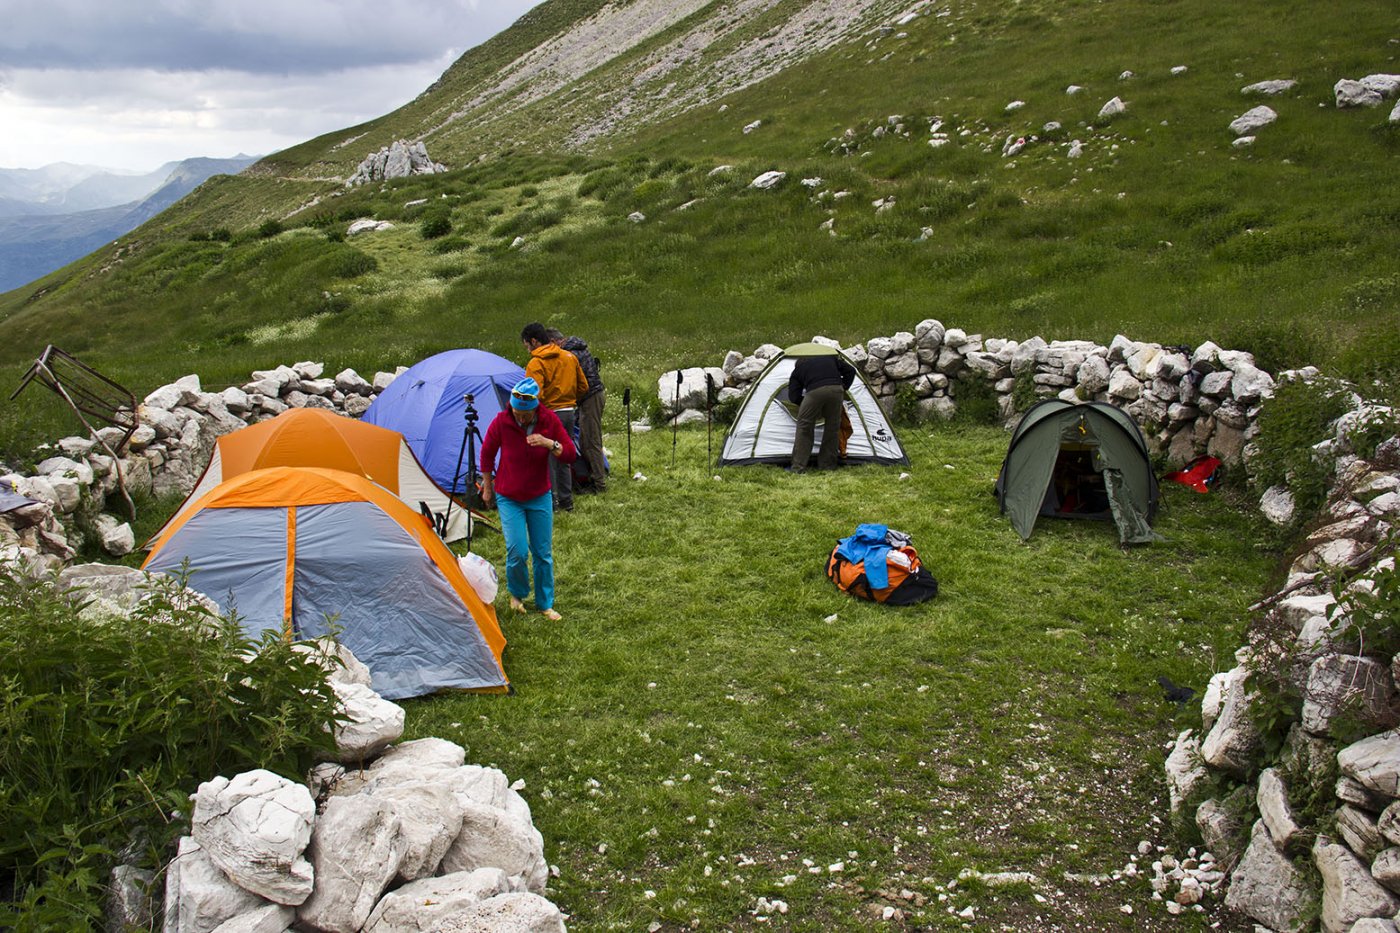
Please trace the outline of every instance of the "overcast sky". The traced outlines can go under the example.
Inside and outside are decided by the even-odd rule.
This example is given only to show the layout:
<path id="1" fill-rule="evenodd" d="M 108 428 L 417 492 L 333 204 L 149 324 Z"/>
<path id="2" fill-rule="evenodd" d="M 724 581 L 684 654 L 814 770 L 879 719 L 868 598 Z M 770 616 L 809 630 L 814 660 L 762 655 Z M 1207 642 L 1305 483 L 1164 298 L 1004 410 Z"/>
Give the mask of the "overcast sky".
<path id="1" fill-rule="evenodd" d="M 165 162 L 196 156 L 226 157 L 241 153 L 263 155 L 394 110 L 424 90 L 462 53 L 508 26 L 541 0 L 0 0 L 0 168 L 35 168 L 59 161 L 149 172 Z"/>

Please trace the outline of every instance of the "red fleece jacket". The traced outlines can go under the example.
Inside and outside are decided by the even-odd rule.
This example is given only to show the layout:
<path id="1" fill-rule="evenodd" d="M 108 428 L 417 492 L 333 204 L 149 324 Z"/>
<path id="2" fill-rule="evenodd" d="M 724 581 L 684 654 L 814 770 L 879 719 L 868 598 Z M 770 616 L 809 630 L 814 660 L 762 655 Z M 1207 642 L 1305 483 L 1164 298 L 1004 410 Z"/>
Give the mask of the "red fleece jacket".
<path id="1" fill-rule="evenodd" d="M 526 501 L 542 495 L 551 489 L 550 468 L 551 447 L 533 447 L 526 443 L 527 432 L 516 423 L 511 411 L 507 410 L 499 413 L 488 426 L 481 450 L 481 469 L 486 473 L 494 473 L 494 492 L 517 501 Z M 536 420 L 530 433 L 539 433 L 561 444 L 563 448 L 559 458 L 563 463 L 571 463 L 577 458 L 577 451 L 557 415 L 541 404 L 536 410 Z"/>

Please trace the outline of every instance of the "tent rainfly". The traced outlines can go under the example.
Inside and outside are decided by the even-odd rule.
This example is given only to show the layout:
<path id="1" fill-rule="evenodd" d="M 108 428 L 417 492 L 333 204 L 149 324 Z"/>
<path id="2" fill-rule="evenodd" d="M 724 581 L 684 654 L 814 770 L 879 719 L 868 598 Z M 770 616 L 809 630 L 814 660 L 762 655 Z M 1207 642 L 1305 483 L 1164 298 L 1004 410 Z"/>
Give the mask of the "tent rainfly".
<path id="1" fill-rule="evenodd" d="M 289 409 L 276 417 L 220 437 L 206 469 L 192 491 L 169 521 L 151 538 L 148 547 L 203 496 L 224 481 L 249 471 L 279 466 L 326 468 L 361 474 L 381 486 L 430 520 L 441 537 L 450 542 L 466 537 L 469 511 L 459 503 L 449 504 L 449 496 L 426 473 L 401 434 L 320 409 Z"/>
<path id="2" fill-rule="evenodd" d="M 187 560 L 191 573 L 188 586 L 212 599 L 224 612 L 235 612 L 245 632 L 255 638 L 270 630 L 290 639 L 312 639 L 337 630 L 338 639 L 370 668 L 374 689 L 389 700 L 417 696 L 449 688 L 501 693 L 509 689 L 501 658 L 505 642 L 493 607 L 483 602 L 463 575 L 454 555 L 415 510 L 363 476 L 327 469 L 279 467 L 243 473 L 211 489 L 167 527 L 142 567 L 149 572 L 178 572 Z"/>
<path id="3" fill-rule="evenodd" d="M 745 395 L 724 440 L 718 465 L 783 464 L 790 461 L 796 434 L 796 410 L 787 400 L 788 381 L 798 359 L 805 356 L 840 355 L 839 350 L 816 343 L 804 343 L 791 346 L 772 358 Z M 844 463 L 909 464 L 908 460 L 883 409 L 856 366 L 857 377 L 846 394 L 844 405 L 852 430 L 846 445 Z M 814 438 L 813 455 L 820 449 L 824 426 L 818 423 Z"/>
<path id="4" fill-rule="evenodd" d="M 1123 410 L 1102 402 L 1079 404 L 1052 398 L 1029 408 L 1015 429 L 994 488 L 1000 505 L 1024 540 L 1030 536 L 1039 517 L 1046 516 L 1115 521 L 1122 543 L 1148 543 L 1162 539 L 1149 527 L 1157 505 L 1159 491 L 1146 446 L 1138 427 Z"/>
<path id="5" fill-rule="evenodd" d="M 402 434 L 432 479 L 449 492 L 460 494 L 470 491 L 472 480 L 465 476 L 466 462 L 461 460 L 462 476 L 458 476 L 459 457 L 463 448 L 465 395 L 473 395 L 481 433 L 494 417 L 508 407 L 510 388 L 526 375 L 523 368 L 495 354 L 475 349 L 459 349 L 442 352 L 419 362 L 397 377 L 376 399 L 362 417 L 365 422 L 394 430 Z"/>

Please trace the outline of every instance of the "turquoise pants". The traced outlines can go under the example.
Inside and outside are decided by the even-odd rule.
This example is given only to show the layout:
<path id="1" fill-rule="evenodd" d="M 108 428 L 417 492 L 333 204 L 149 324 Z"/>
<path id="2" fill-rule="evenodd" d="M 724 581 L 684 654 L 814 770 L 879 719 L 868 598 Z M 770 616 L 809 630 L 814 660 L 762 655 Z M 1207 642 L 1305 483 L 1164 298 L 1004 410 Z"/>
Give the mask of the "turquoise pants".
<path id="1" fill-rule="evenodd" d="M 497 506 L 507 550 L 506 565 L 507 589 L 517 599 L 524 600 L 530 593 L 530 575 L 527 563 L 527 554 L 533 558 L 534 583 L 536 608 L 541 611 L 552 608 L 554 596 L 554 572 L 552 554 L 553 505 L 551 493 L 547 492 L 531 500 L 519 501 L 497 494 Z"/>

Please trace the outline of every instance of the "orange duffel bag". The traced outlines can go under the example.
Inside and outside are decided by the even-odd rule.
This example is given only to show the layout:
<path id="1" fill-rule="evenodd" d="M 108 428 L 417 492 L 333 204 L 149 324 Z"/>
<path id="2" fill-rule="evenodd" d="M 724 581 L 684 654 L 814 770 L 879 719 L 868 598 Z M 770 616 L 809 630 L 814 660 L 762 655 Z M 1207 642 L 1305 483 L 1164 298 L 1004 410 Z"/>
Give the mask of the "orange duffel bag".
<path id="1" fill-rule="evenodd" d="M 892 605 L 910 605 L 925 601 L 937 595 L 938 583 L 931 573 L 923 567 L 917 552 L 911 545 L 889 549 L 886 559 L 888 586 L 872 590 L 866 572 L 865 561 L 851 562 L 839 553 L 841 548 L 840 543 L 830 553 L 826 571 L 829 578 L 842 590 L 859 598 Z"/>

